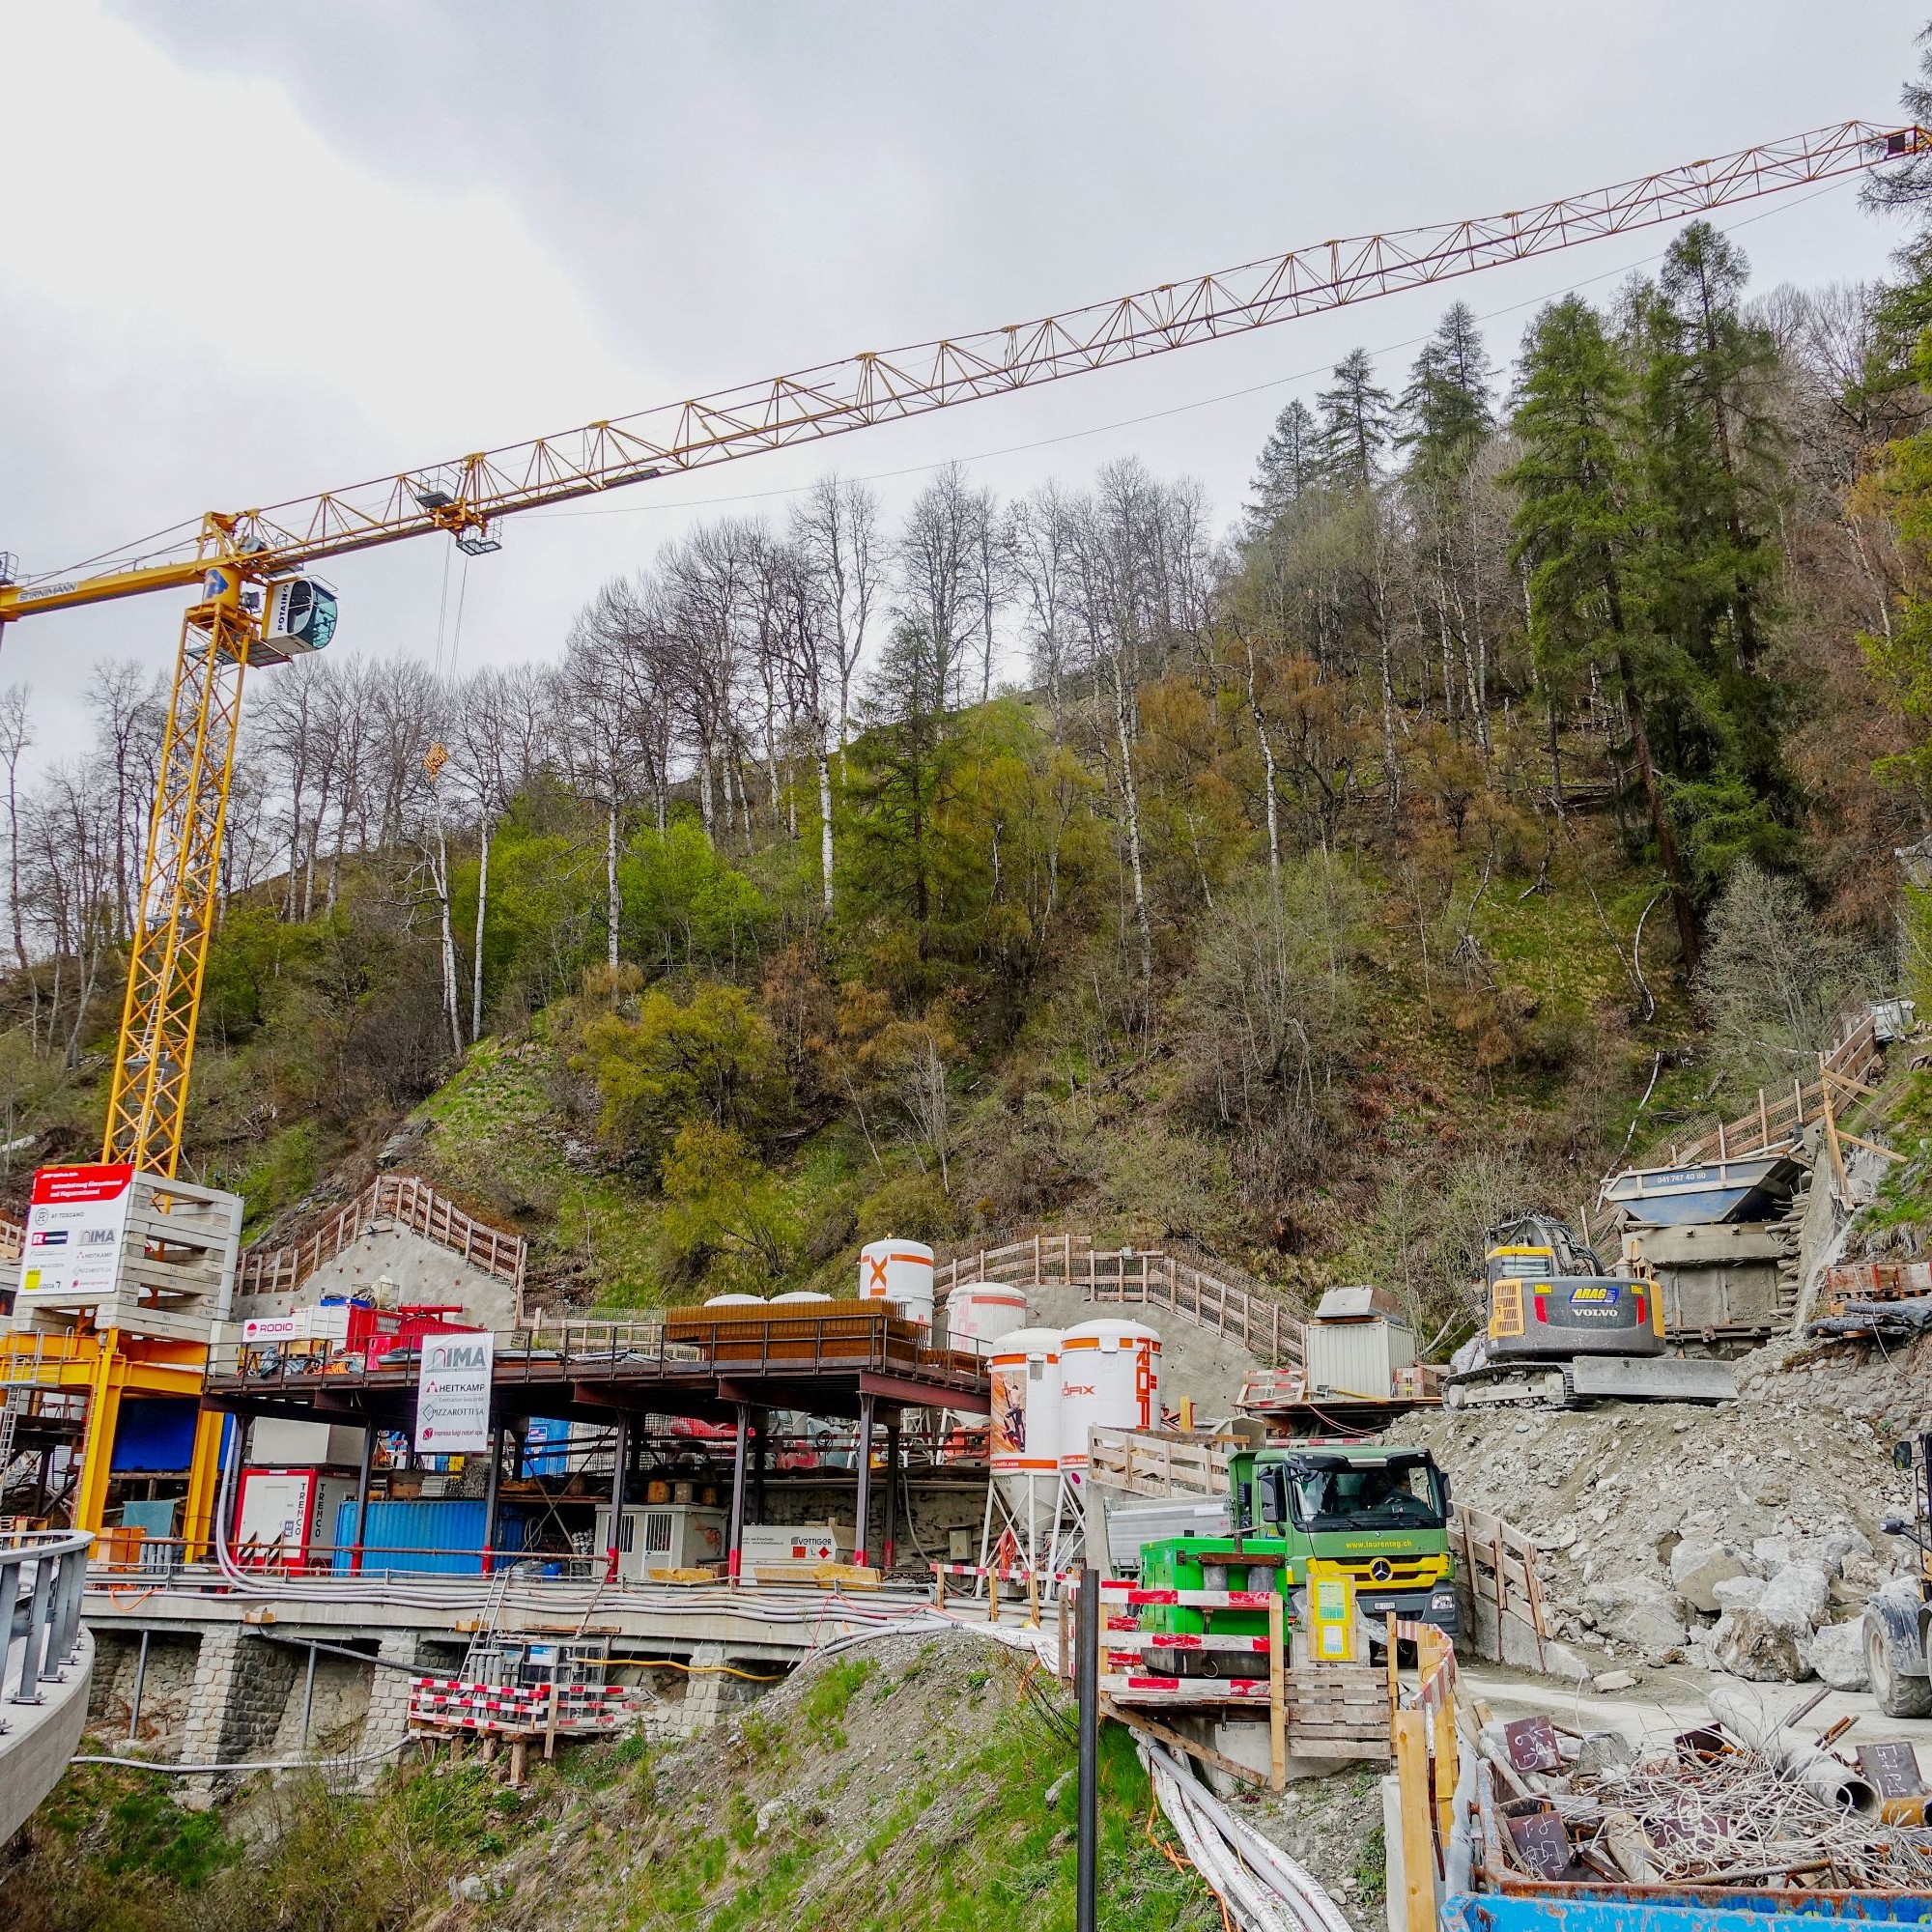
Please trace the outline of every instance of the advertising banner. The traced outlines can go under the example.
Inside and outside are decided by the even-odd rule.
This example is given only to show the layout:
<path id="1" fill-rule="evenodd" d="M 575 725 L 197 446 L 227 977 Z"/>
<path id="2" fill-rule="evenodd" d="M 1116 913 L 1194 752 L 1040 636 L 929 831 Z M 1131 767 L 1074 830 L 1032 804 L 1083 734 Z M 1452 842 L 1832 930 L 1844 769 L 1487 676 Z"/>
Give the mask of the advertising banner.
<path id="1" fill-rule="evenodd" d="M 489 1448 L 489 1415 L 494 1358 L 494 1335 L 487 1330 L 421 1335 L 414 1449 L 418 1455 L 478 1454 Z"/>
<path id="2" fill-rule="evenodd" d="M 133 1166 L 126 1163 L 42 1168 L 35 1175 L 21 1264 L 20 1289 L 23 1295 L 64 1303 L 98 1299 L 114 1293 L 132 1190 Z"/>

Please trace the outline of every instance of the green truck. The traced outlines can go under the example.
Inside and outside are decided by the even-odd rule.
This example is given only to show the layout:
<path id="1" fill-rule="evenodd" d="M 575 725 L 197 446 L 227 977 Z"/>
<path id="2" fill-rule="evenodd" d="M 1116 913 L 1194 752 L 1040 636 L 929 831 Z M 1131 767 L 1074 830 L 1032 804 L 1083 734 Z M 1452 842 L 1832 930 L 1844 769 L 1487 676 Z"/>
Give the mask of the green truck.
<path id="1" fill-rule="evenodd" d="M 1231 1459 L 1227 1530 L 1158 1538 L 1140 1548 L 1140 1585 L 1144 1589 L 1278 1591 L 1288 1598 L 1305 1582 L 1311 1557 L 1333 1563 L 1352 1576 L 1359 1613 L 1377 1623 L 1388 1612 L 1458 1634 L 1457 1594 L 1448 1540 L 1450 1482 L 1426 1451 L 1386 1445 L 1304 1441 L 1237 1451 Z M 1141 1628 L 1173 1633 L 1264 1634 L 1267 1620 L 1264 1609 L 1147 1605 L 1140 1611 Z M 1211 1667 L 1221 1652 L 1170 1652 L 1183 1670 Z"/>

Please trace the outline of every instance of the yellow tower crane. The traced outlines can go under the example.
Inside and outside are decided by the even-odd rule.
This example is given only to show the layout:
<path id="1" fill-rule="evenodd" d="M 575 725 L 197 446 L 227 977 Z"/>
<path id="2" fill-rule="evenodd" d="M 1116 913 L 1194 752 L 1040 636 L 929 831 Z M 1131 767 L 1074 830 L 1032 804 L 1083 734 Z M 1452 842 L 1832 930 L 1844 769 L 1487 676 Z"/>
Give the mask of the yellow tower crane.
<path id="1" fill-rule="evenodd" d="M 210 514 L 140 546 L 66 570 L 26 577 L 0 552 L 0 624 L 171 587 L 196 591 L 182 623 L 102 1144 L 102 1159 L 172 1179 L 181 1154 L 205 963 L 218 910 L 222 844 L 246 670 L 325 645 L 333 627 L 333 595 L 306 573 L 328 557 L 441 531 L 471 554 L 497 550 L 503 517 L 1135 360 L 1922 155 L 1932 146 L 1924 128 L 1853 121 L 1501 215 L 1330 242 L 1056 315 L 890 352 L 865 352 L 835 363 L 262 509 Z M 198 1389 L 206 1350 L 91 1331 L 85 1321 L 51 1354 L 44 1336 L 5 1338 L 0 1386 L 38 1380 L 90 1391 L 90 1410 L 74 1522 L 99 1528 L 120 1391 L 187 1394 Z M 191 1550 L 207 1539 L 219 1421 L 203 1413 L 184 1525 Z"/>

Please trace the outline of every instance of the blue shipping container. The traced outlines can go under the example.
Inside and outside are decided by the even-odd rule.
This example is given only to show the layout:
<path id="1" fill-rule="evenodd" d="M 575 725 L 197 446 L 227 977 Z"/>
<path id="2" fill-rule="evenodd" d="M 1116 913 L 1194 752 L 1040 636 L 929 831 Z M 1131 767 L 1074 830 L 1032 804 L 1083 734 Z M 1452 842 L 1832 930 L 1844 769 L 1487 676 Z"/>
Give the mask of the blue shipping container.
<path id="1" fill-rule="evenodd" d="M 199 1406 L 194 1398 L 128 1397 L 122 1402 L 110 1463 L 112 1472 L 177 1472 L 189 1468 Z"/>
<path id="2" fill-rule="evenodd" d="M 434 1498 L 370 1501 L 363 1542 L 363 1573 L 385 1571 L 480 1575 L 486 1506 L 481 1498 Z M 350 1571 L 356 1507 L 351 1496 L 338 1505 L 332 1566 L 337 1573 Z M 521 1513 L 498 1509 L 497 1551 L 520 1551 L 524 1546 L 525 1520 Z"/>

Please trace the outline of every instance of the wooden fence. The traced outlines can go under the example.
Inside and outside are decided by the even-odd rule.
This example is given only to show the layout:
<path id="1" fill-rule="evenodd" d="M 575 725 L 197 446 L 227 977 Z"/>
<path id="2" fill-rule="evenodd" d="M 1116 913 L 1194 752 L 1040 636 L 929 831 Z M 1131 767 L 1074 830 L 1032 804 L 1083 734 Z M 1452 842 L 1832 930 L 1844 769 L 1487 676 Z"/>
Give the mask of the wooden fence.
<path id="1" fill-rule="evenodd" d="M 346 1249 L 366 1231 L 387 1222 L 407 1229 L 457 1254 L 469 1265 L 511 1285 L 519 1326 L 527 1252 L 526 1239 L 475 1220 L 418 1176 L 382 1174 L 363 1193 L 298 1242 L 270 1248 L 258 1244 L 243 1251 L 237 1265 L 237 1293 L 247 1294 L 287 1293 Z"/>
<path id="2" fill-rule="evenodd" d="M 18 1261 L 24 1252 L 24 1228 L 22 1224 L 5 1215 L 0 1215 L 0 1262 Z"/>
<path id="3" fill-rule="evenodd" d="M 1190 1323 L 1235 1339 L 1261 1360 L 1289 1367 L 1302 1363 L 1302 1322 L 1281 1300 L 1233 1285 L 1162 1249 L 1095 1249 L 1091 1235 L 1046 1234 L 955 1257 L 936 1268 L 935 1293 L 942 1300 L 954 1287 L 981 1283 L 1076 1288 L 1095 1303 L 1145 1306 L 1166 1311 Z"/>
<path id="4" fill-rule="evenodd" d="M 1693 1166 L 1709 1160 L 1733 1158 L 1797 1145 L 1808 1124 L 1834 1118 L 1839 1109 L 1866 1094 L 1868 1077 L 1882 1060 L 1872 1014 L 1868 1010 L 1849 1026 L 1836 1046 L 1818 1055 L 1818 1077 L 1807 1084 L 1795 1078 L 1790 1088 L 1775 1094 L 1760 1088 L 1754 1109 L 1689 1142 L 1669 1147 L 1669 1166 Z"/>
<path id="5" fill-rule="evenodd" d="M 1499 1517 L 1458 1502 L 1452 1506 L 1448 1544 L 1473 1609 L 1487 1605 L 1497 1617 L 1497 1657 L 1514 1662 L 1505 1624 L 1518 1626 L 1534 1651 L 1537 1668 L 1544 1666 L 1544 1640 L 1552 1635 L 1540 1584 L 1537 1548 L 1533 1540 Z M 1473 1617 L 1468 1638 L 1480 1641 L 1480 1617 Z"/>
<path id="6" fill-rule="evenodd" d="M 1227 1497 L 1230 1459 L 1244 1444 L 1232 1438 L 1200 1438 L 1163 1433 L 1094 1428 L 1090 1431 L 1090 1472 L 1094 1480 L 1128 1493 L 1156 1498 L 1192 1494 Z"/>

